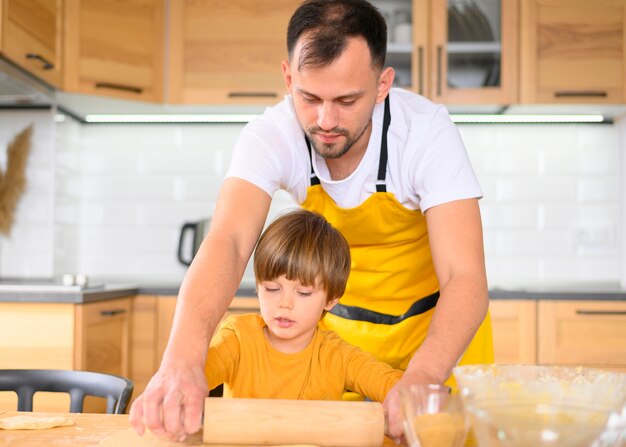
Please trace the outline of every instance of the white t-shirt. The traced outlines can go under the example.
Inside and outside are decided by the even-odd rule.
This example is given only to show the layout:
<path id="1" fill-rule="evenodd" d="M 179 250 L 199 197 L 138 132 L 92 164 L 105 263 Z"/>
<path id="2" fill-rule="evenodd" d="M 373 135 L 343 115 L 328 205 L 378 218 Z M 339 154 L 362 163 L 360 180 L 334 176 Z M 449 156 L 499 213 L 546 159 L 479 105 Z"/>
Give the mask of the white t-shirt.
<path id="1" fill-rule="evenodd" d="M 432 206 L 460 199 L 481 197 L 482 193 L 459 133 L 444 107 L 406 90 L 393 88 L 390 93 L 390 107 L 391 121 L 388 134 L 387 190 L 406 208 L 425 211 Z M 278 105 L 269 108 L 259 117 L 247 124 L 236 142 L 232 161 L 226 176 L 244 179 L 263 189 L 271 196 L 280 188 L 290 193 L 296 203 L 300 204 L 305 200 L 307 189 L 310 185 L 310 159 L 302 129 L 296 118 L 291 97 L 287 96 Z M 324 158 L 314 153 L 313 167 L 323 189 L 340 207 L 351 208 L 359 205 L 375 192 L 380 150 L 384 103 L 375 106 L 372 118 L 372 131 L 366 152 L 356 170 L 347 179 L 331 180 Z"/>

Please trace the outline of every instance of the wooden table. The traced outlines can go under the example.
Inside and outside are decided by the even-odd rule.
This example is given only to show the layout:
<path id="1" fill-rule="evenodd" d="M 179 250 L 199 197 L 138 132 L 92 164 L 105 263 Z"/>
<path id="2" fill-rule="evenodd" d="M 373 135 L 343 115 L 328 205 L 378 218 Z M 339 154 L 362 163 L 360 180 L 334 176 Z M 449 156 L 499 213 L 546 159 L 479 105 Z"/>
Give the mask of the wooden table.
<path id="1" fill-rule="evenodd" d="M 159 439 L 150 434 L 140 438 L 132 431 L 127 415 L 91 414 L 45 413 L 32 413 L 12 411 L 7 411 L 0 414 L 0 418 L 28 414 L 40 416 L 62 415 L 68 417 L 74 421 L 75 425 L 44 430 L 0 430 L 0 446 L 23 447 L 41 446 L 62 447 L 114 446 L 119 447 L 160 447 L 189 446 L 198 447 L 207 445 L 202 443 L 201 432 L 191 436 L 183 443 Z M 385 438 L 383 446 L 389 447 L 396 446 L 389 438 Z"/>

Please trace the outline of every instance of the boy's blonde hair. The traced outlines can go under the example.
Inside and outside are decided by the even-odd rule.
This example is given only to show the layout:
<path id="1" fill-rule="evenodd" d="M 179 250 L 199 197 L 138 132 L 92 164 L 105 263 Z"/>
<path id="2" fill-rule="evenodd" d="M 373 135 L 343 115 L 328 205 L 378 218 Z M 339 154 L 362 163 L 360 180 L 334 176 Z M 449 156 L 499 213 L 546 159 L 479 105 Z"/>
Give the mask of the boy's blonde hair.
<path id="1" fill-rule="evenodd" d="M 314 286 L 318 277 L 321 281 L 320 287 L 327 292 L 327 302 L 342 297 L 350 271 L 350 253 L 347 241 L 322 215 L 302 209 L 283 214 L 270 224 L 259 239 L 254 256 L 254 271 L 257 283 L 263 281 L 271 281 L 283 275 L 289 280 L 297 280 L 306 286 Z"/>

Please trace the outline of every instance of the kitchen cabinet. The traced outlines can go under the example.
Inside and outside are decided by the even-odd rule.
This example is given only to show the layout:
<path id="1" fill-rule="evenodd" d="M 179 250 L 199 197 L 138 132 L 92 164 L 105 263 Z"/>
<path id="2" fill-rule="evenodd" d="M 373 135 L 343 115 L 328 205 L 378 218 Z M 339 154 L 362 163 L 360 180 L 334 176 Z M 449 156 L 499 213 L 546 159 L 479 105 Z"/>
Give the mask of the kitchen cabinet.
<path id="1" fill-rule="evenodd" d="M 3 0 L 0 9 L 1 24 L 0 49 L 2 55 L 47 83 L 58 87 L 62 85 L 63 67 L 63 53 L 62 42 L 63 0 Z"/>
<path id="2" fill-rule="evenodd" d="M 626 371 L 626 301 L 555 301 L 541 300 L 538 305 L 538 336 L 539 340 L 538 359 L 540 364 L 578 365 Z"/>
<path id="3" fill-rule="evenodd" d="M 128 376 L 130 327 L 131 298 L 122 298 L 85 304 L 54 303 L 0 302 L 0 368 L 26 368 L 87 370 Z M 34 401 L 34 411 L 52 411 L 69 408 L 69 396 L 53 393 L 36 393 Z M 87 397 L 85 403 L 85 412 L 105 412 L 106 402 L 103 398 Z M 0 392 L 0 408 L 15 408 L 17 401 L 13 393 Z"/>
<path id="4" fill-rule="evenodd" d="M 626 98 L 626 68 L 625 64 L 626 22 L 626 0 L 599 0 L 591 2 L 587 0 L 528 0 L 521 2 L 520 83 L 520 99 L 522 103 L 623 103 Z"/>
<path id="5" fill-rule="evenodd" d="M 131 402 L 143 392 L 149 381 L 158 368 L 159 364 L 155 342 L 158 332 L 158 321 L 156 317 L 158 310 L 159 297 L 154 295 L 138 295 L 133 298 L 132 304 L 131 319 L 130 354 L 129 377 L 133 382 L 134 386 L 134 390 L 131 398 Z"/>
<path id="6" fill-rule="evenodd" d="M 436 102 L 450 104 L 511 104 L 518 100 L 518 45 L 519 39 L 518 0 L 401 0 L 387 1 L 379 0 L 374 2 L 386 18 L 389 29 L 387 64 L 394 67 L 397 73 L 396 85 L 407 88 L 423 95 Z M 406 10 L 410 10 L 412 33 L 398 32 L 405 24 Z"/>
<path id="7" fill-rule="evenodd" d="M 65 91 L 109 96 L 120 98 L 159 102 L 163 100 L 165 8 L 164 0 L 66 0 L 64 33 L 65 49 Z"/>
<path id="8" fill-rule="evenodd" d="M 178 0 L 170 3 L 169 26 L 170 45 L 169 54 L 169 102 L 193 104 L 201 103 L 222 104 L 273 104 L 281 100 L 286 91 L 281 70 L 281 61 L 287 59 L 286 34 L 289 19 L 301 0 L 274 0 L 270 2 L 259 0 Z"/>
<path id="9" fill-rule="evenodd" d="M 494 357 L 495 363 L 516 364 L 535 364 L 537 359 L 537 302 L 533 300 L 507 300 L 490 300 L 489 307 L 493 331 L 494 351 Z"/>

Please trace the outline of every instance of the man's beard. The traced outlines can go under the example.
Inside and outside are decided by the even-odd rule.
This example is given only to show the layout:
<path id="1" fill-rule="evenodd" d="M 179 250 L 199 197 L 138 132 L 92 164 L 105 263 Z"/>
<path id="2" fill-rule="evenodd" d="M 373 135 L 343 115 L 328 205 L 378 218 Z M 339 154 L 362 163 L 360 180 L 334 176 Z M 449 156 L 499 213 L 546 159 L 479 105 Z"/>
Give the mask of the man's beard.
<path id="1" fill-rule="evenodd" d="M 338 159 L 349 151 L 352 147 L 363 135 L 370 125 L 371 120 L 358 134 L 355 139 L 346 128 L 335 128 L 329 131 L 325 131 L 318 127 L 317 126 L 309 128 L 306 133 L 316 153 L 325 159 Z M 328 134 L 341 135 L 346 138 L 343 146 L 338 146 L 338 143 L 325 144 L 317 141 L 314 137 L 315 134 Z"/>

